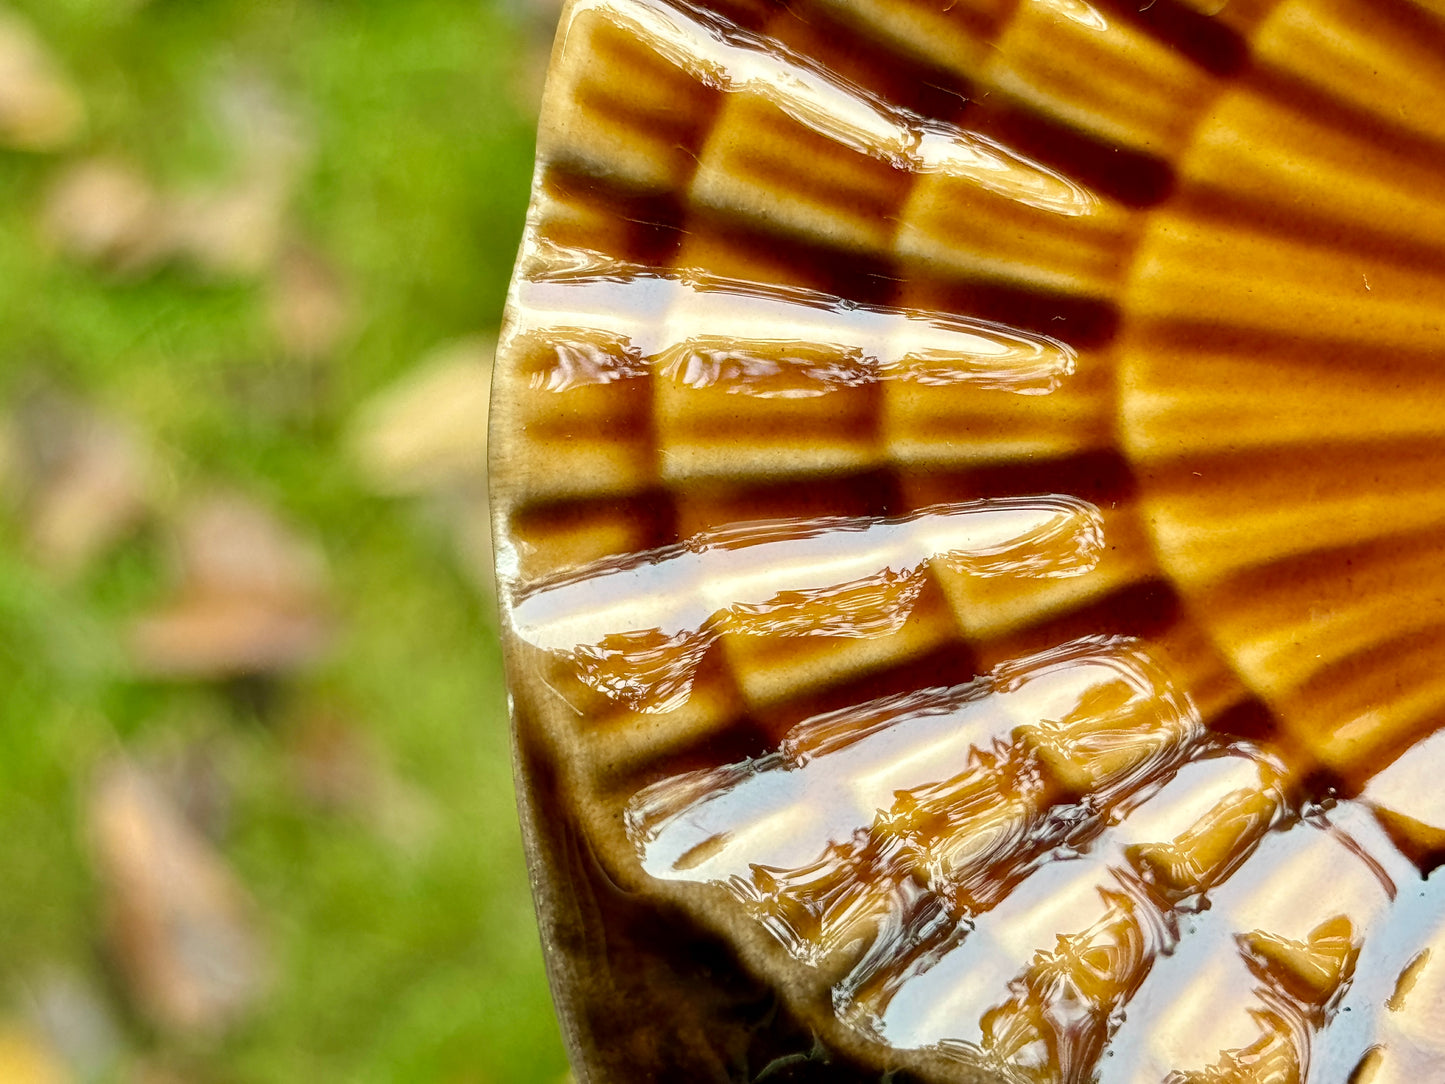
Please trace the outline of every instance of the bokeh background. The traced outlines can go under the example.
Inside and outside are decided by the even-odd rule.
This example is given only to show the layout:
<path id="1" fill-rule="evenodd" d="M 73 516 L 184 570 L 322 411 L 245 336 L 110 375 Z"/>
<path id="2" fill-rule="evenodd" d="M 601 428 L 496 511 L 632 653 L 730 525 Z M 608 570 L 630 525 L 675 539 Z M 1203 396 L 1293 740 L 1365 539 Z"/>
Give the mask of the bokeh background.
<path id="1" fill-rule="evenodd" d="M 535 113 L 555 13 L 546 0 L 0 0 L 0 1081 L 153 1084 L 270 1081 L 561 1082 L 567 1074 L 546 992 L 514 810 L 485 511 L 485 415 L 491 353 L 527 200 Z"/>

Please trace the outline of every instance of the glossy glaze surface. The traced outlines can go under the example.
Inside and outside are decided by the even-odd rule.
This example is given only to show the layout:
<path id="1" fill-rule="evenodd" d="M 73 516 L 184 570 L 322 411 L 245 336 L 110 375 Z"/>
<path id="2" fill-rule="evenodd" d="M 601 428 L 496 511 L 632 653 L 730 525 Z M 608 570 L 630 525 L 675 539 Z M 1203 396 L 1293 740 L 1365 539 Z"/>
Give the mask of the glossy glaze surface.
<path id="1" fill-rule="evenodd" d="M 1163 0 L 1147 5 L 1062 0 L 718 0 L 706 8 L 659 0 L 577 0 L 567 10 L 552 62 L 532 209 L 498 362 L 492 424 L 494 510 L 523 800 L 554 984 L 580 1072 L 595 1081 L 750 1079 L 1173 1084 L 1377 1084 L 1445 1076 L 1445 803 L 1433 781 L 1445 767 L 1445 484 L 1445 8 L 1430 0 Z"/>

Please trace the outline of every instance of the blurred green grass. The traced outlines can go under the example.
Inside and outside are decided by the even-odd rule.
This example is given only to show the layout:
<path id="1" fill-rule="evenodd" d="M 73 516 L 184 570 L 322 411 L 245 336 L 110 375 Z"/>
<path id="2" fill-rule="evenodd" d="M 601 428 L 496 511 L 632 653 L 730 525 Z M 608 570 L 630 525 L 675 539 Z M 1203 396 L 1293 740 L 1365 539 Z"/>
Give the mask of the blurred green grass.
<path id="1" fill-rule="evenodd" d="M 262 1007 L 218 1046 L 178 1043 L 128 1019 L 117 995 L 127 1049 L 157 1055 L 195 1081 L 559 1081 L 565 1070 L 542 974 L 514 814 L 501 666 L 489 604 L 462 573 L 439 526 L 414 506 L 372 494 L 341 450 L 356 409 L 441 341 L 496 329 L 524 213 L 534 137 L 525 94 L 524 14 L 466 0 L 156 0 L 131 12 L 119 0 L 17 1 L 81 88 L 91 115 L 80 153 L 122 154 L 162 180 L 182 184 L 225 168 L 229 152 L 204 104 L 206 81 L 234 69 L 259 72 L 298 108 L 315 144 L 295 205 L 300 228 L 349 281 L 360 321 L 320 380 L 300 380 L 267 331 L 259 282 L 212 282 L 175 270 L 123 283 L 55 257 L 39 242 L 36 218 L 64 157 L 0 153 L 0 405 L 16 403 L 34 386 L 56 387 L 129 418 L 160 452 L 170 488 L 221 486 L 253 494 L 314 535 L 327 553 L 342 639 L 324 664 L 289 683 L 287 703 L 344 714 L 374 738 L 404 781 L 424 792 L 440 813 L 436 834 L 413 853 L 354 821 L 305 809 L 285 779 L 283 737 L 261 707 L 221 685 L 137 680 L 123 666 L 117 628 L 165 589 L 164 540 L 153 531 L 131 540 L 69 583 L 31 562 L 15 515 L 0 519 L 0 895 L 0 1014 L 11 1011 L 36 973 L 59 965 L 113 986 L 97 942 L 98 889 L 85 844 L 81 811 L 92 768 L 120 747 L 142 746 L 219 720 L 225 731 L 236 801 L 222 850 L 260 904 L 278 978 Z"/>

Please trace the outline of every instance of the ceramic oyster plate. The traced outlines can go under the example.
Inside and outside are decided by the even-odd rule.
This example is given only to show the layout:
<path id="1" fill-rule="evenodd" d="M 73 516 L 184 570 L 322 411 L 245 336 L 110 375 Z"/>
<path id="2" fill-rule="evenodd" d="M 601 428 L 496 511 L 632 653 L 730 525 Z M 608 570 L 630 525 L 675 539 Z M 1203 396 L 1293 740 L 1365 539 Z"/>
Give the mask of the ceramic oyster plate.
<path id="1" fill-rule="evenodd" d="M 1445 576 L 1445 365 L 1445 5 L 1436 0 L 807 0 L 573 1 L 557 38 L 543 114 L 534 194 L 498 360 L 491 427 L 494 514 L 523 809 L 553 987 L 580 1076 L 591 1081 L 815 1080 L 1328 1084 L 1445 1080 L 1445 833 Z"/>

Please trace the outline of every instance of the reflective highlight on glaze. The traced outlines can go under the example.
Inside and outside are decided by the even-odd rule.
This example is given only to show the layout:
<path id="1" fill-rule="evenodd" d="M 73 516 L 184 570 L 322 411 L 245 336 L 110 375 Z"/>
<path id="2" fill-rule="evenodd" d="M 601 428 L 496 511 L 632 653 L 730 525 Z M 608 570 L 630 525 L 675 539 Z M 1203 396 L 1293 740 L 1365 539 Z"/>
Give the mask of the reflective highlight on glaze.
<path id="1" fill-rule="evenodd" d="M 1103 543 L 1099 511 L 1075 498 L 1044 497 L 972 502 L 926 509 L 903 517 L 750 523 L 692 538 L 681 545 L 602 562 L 519 592 L 512 606 L 516 633 L 531 646 L 570 659 L 578 677 L 587 685 L 638 712 L 667 713 L 687 702 L 701 657 L 723 636 L 866 638 L 894 633 L 909 619 L 931 563 L 974 578 L 1057 578 L 1084 575 L 1097 564 Z"/>
<path id="2" fill-rule="evenodd" d="M 877 924 L 881 943 L 918 908 L 936 909 L 956 922 L 987 910 L 1058 848 L 1082 848 L 1121 798 L 1180 764 L 1203 735 L 1196 714 L 1162 687 L 1157 667 L 1133 643 L 1086 640 L 1005 666 L 967 686 L 913 693 L 808 720 L 788 734 L 778 752 L 753 761 L 666 780 L 639 794 L 628 806 L 628 828 L 645 868 L 652 876 L 724 883 L 797 957 L 818 964 Z"/>
<path id="3" fill-rule="evenodd" d="M 646 40 L 652 48 L 702 84 L 725 92 L 755 95 L 801 125 L 856 152 L 905 171 L 942 174 L 963 179 L 1008 200 L 1059 216 L 1086 216 L 1098 208 L 1098 198 L 1073 180 L 989 139 L 893 105 L 815 65 L 806 58 L 697 9 L 686 9 L 658 0 L 634 0 L 622 5 L 609 0 L 586 0 L 572 9 L 573 20 L 590 11 Z"/>
<path id="4" fill-rule="evenodd" d="M 861 940 L 862 958 L 833 988 L 838 1014 L 883 1041 L 905 1048 L 926 1048 L 1037 1081 L 1093 1081 L 1141 988 L 1169 985 L 1150 976 L 1180 945 L 1180 921 L 1228 908 L 1229 942 L 1210 946 L 1236 974 L 1227 990 L 1262 982 L 1260 1008 L 1249 1007 L 1192 1049 L 1179 1043 L 1199 1028 L 1133 1028 L 1153 1045 L 1126 1062 L 1140 1071 L 1152 1056 L 1162 1078 L 1173 1064 L 1229 1047 L 1252 1020 L 1269 1025 L 1261 1043 L 1247 1034 L 1230 1064 L 1279 1060 L 1279 1080 L 1295 1079 L 1308 1054 L 1307 1025 L 1350 979 L 1359 950 L 1355 932 L 1388 897 L 1385 884 L 1367 869 L 1315 901 L 1298 857 L 1252 865 L 1275 874 L 1264 884 L 1224 885 L 1287 814 L 1281 767 L 1252 748 L 1209 743 L 1196 713 L 1137 642 L 1087 640 L 1007 666 L 966 687 L 916 693 L 810 720 L 789 734 L 776 755 L 654 783 L 629 803 L 627 827 L 645 869 L 658 878 L 706 881 L 723 886 L 798 959 L 821 968 Z M 1275 852 L 1334 846 L 1331 833 L 1307 826 L 1272 838 Z M 1188 989 L 1162 994 L 1156 1004 L 1188 1012 Z M 1233 1079 L 1225 1065 L 1196 1079 Z"/>
<path id="5" fill-rule="evenodd" d="M 547 808 L 601 871 L 555 913 L 616 893 L 719 940 L 828 1060 L 809 1082 L 902 1073 L 911 1084 L 1418 1084 L 1445 1077 L 1445 802 L 1437 796 L 1445 714 L 1445 462 L 1439 334 L 1445 285 L 1445 7 L 1433 0 L 965 0 L 937 6 L 905 0 L 581 0 L 570 8 L 552 73 L 533 208 L 499 355 L 493 483 L 521 746 L 557 788 Z M 604 1080 L 742 1078 L 816 1059 L 739 1056 L 759 1029 L 753 1003 L 702 1069 L 623 1065 Z M 588 1011 L 646 1033 L 634 1049 L 711 1043 L 716 1017 L 666 1033 L 667 1004 L 639 1008 L 604 982 Z M 596 944 L 591 927 L 549 945 Z"/>
<path id="6" fill-rule="evenodd" d="M 628 804 L 627 827 L 645 870 L 661 879 L 711 882 L 724 888 L 799 961 L 825 969 L 861 950 L 861 957 L 832 988 L 839 1017 L 889 1044 L 992 1067 L 1008 1079 L 1076 1084 L 1163 1080 L 1173 1084 L 1218 1084 L 1243 1079 L 1278 1084 L 1309 1079 L 1311 1058 L 1395 1074 L 1424 1069 L 1439 1052 L 1440 974 L 1429 966 L 1432 948 L 1405 956 L 1421 929 L 1439 926 L 1440 878 L 1425 882 L 1392 852 L 1361 802 L 1301 820 L 1284 791 L 1285 767 L 1252 746 L 1211 741 L 1189 704 L 1176 702 L 1156 665 L 1133 642 L 1087 640 L 1009 666 L 964 688 L 922 691 L 807 721 L 787 736 L 776 755 L 656 782 Z M 1382 1029 L 1397 1041 L 1375 1044 Z"/>
<path id="7" fill-rule="evenodd" d="M 1077 369 L 1076 351 L 1051 337 L 939 312 L 863 305 L 815 291 L 719 277 L 695 269 L 661 270 L 621 263 L 593 253 L 540 245 L 526 261 L 527 277 L 519 284 L 517 299 L 529 313 L 528 343 L 552 362 L 532 376 L 533 387 L 558 392 L 655 375 L 680 386 L 767 398 L 810 397 L 890 379 L 940 387 L 960 384 L 1020 394 L 1047 394 Z"/>

